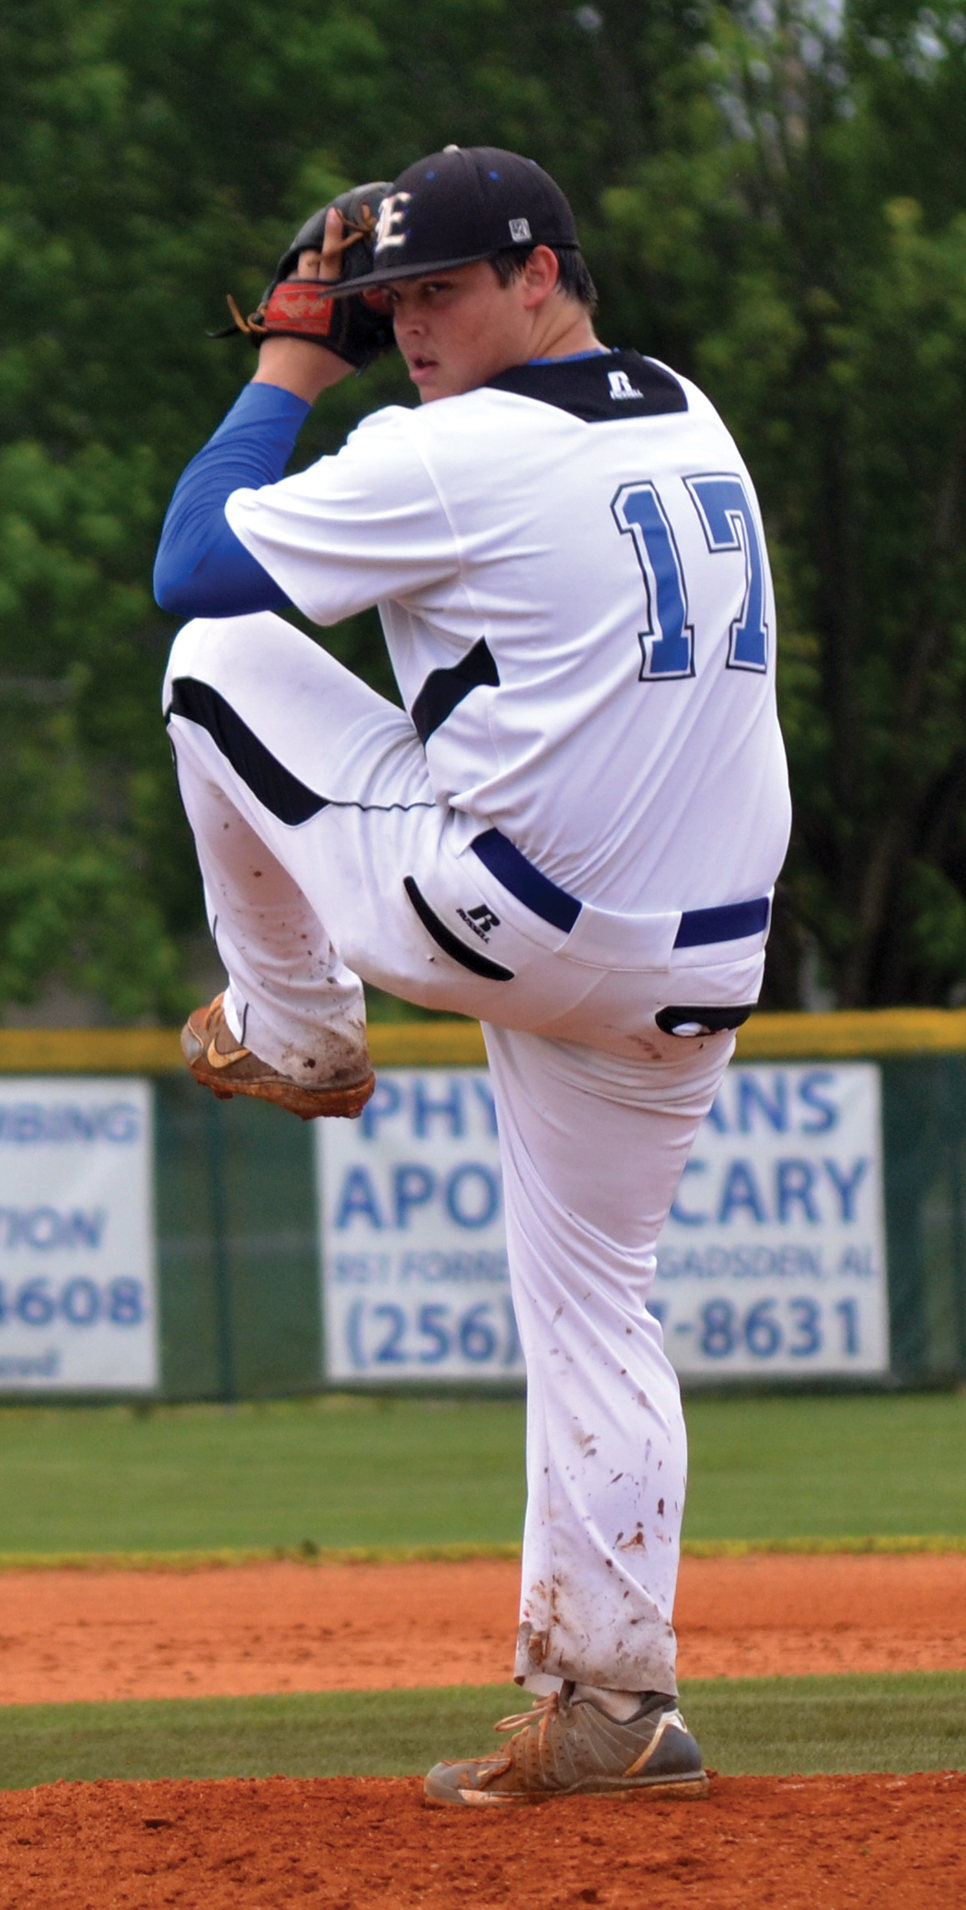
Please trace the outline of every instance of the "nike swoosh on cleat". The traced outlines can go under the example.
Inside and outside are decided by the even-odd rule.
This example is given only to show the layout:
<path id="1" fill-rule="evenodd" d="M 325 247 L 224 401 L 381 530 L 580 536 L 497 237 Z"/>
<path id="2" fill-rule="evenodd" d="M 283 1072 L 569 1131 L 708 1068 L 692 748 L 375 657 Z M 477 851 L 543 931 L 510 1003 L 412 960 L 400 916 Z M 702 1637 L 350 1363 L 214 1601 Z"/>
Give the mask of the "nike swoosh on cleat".
<path id="1" fill-rule="evenodd" d="M 228 1053 L 224 1054 L 217 1050 L 213 1039 L 207 1051 L 207 1061 L 214 1069 L 223 1069 L 242 1059 L 247 1058 L 251 1052 L 247 1048 L 241 1047 Z"/>

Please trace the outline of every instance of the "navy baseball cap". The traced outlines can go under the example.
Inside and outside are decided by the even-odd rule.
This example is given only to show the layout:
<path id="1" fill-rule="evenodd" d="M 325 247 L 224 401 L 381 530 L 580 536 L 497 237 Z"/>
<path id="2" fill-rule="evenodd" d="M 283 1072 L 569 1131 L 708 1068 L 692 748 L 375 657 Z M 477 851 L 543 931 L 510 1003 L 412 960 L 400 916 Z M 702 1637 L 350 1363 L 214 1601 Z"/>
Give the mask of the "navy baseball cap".
<path id="1" fill-rule="evenodd" d="M 557 249 L 580 247 L 570 204 L 554 180 L 533 161 L 499 148 L 450 146 L 415 163 L 401 173 L 383 198 L 373 236 L 373 270 L 355 277 L 344 289 L 355 294 L 391 282 L 478 262 L 504 251 L 541 244 Z"/>

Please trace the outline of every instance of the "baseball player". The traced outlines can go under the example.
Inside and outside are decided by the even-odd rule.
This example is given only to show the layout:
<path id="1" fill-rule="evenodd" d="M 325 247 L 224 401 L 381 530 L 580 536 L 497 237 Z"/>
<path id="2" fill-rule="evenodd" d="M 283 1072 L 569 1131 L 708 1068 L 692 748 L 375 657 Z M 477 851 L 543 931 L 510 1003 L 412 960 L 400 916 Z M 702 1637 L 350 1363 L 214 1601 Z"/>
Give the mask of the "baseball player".
<path id="1" fill-rule="evenodd" d="M 425 1782 L 431 1803 L 502 1806 L 558 1793 L 642 1791 L 691 1799 L 708 1788 L 699 1750 L 677 1708 L 672 1617 L 687 1451 L 677 1380 L 648 1307 L 657 1240 L 697 1130 L 760 988 L 771 894 L 786 848 L 790 806 L 774 694 L 775 611 L 759 508 L 737 445 L 701 391 L 657 361 L 600 344 L 593 330 L 594 295 L 566 198 L 534 162 L 494 148 L 446 149 L 411 165 L 393 184 L 357 188 L 302 229 L 248 329 L 261 345 L 258 373 L 176 488 L 156 569 L 159 602 L 190 619 L 174 643 L 163 696 L 183 799 L 194 830 L 213 934 L 230 980 L 223 997 L 190 1017 L 183 1038 L 189 1067 L 216 1094 L 252 1093 L 303 1115 L 358 1113 L 372 1089 L 360 978 L 424 1005 L 482 1021 L 499 1121 L 512 1294 L 528 1372 L 527 1499 L 516 1677 L 536 1698 L 497 1753 L 435 1767 Z M 322 391 L 395 339 L 422 403 L 369 415 L 337 454 L 283 476 L 300 424 Z M 289 603 L 322 628 L 377 604 L 405 710 L 390 706 L 277 613 Z"/>

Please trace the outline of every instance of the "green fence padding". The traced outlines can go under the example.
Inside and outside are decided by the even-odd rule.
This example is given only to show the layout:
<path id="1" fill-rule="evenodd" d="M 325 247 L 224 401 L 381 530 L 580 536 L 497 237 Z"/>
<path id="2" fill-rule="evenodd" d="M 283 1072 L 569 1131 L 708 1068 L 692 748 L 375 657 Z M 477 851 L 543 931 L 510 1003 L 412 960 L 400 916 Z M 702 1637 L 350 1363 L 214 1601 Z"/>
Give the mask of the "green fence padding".
<path id="1" fill-rule="evenodd" d="M 883 1137 L 892 1370 L 901 1380 L 945 1379 L 966 1375 L 966 1058 L 959 1053 L 884 1061 L 881 1065 L 883 1092 Z"/>
<path id="2" fill-rule="evenodd" d="M 322 1372 L 312 1132 L 309 1127 L 256 1100 L 239 1098 L 220 1103 L 190 1079 L 163 1078 L 156 1083 L 156 1195 L 162 1355 L 162 1392 L 167 1399 L 274 1397 L 316 1390 Z"/>

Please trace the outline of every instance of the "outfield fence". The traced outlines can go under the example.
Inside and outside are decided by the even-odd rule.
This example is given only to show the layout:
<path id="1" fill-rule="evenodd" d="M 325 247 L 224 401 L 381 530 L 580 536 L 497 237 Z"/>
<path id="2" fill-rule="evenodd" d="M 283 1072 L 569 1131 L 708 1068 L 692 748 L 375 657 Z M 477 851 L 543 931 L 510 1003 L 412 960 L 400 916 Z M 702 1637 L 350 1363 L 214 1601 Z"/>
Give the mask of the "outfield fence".
<path id="1" fill-rule="evenodd" d="M 169 1401 L 274 1397 L 358 1384 L 520 1386 L 522 1369 L 500 1259 L 495 1157 L 480 1029 L 469 1021 L 375 1024 L 369 1034 L 380 1085 L 370 1124 L 301 1124 L 251 1100 L 216 1101 L 185 1075 L 174 1030 L 0 1030 L 0 1332 L 0 1396 L 11 1400 L 140 1395 Z M 894 1010 L 813 1015 L 760 1014 L 740 1030 L 734 1077 L 744 1096 L 723 1168 L 710 1144 L 683 1196 L 669 1269 L 711 1281 L 693 1319 L 670 1313 L 687 1383 L 925 1385 L 966 1381 L 966 1011 Z M 841 1222 L 857 1218 L 860 1179 L 873 1224 L 874 1178 L 881 1168 L 882 1325 L 876 1353 L 858 1303 L 873 1294 L 875 1245 L 850 1250 L 857 1285 L 833 1287 L 824 1314 L 805 1283 L 827 1196 Z M 735 1254 L 738 1300 L 712 1282 L 724 1250 L 701 1245 L 780 1223 L 785 1229 L 778 1268 L 786 1287 L 748 1284 L 753 1260 Z M 407 1090 L 423 1152 L 371 1171 L 349 1143 L 381 1140 Z M 856 1141 L 837 1163 L 823 1140 L 838 1087 L 878 1138 Z M 768 1213 L 763 1145 L 780 1137 L 792 1101 L 808 1115 L 778 1165 L 778 1210 Z M 352 1251 L 334 1252 L 332 1208 L 337 1175 Z M 345 1130 L 332 1150 L 329 1169 L 319 1155 L 319 1129 Z M 474 1136 L 469 1156 L 445 1150 L 456 1131 Z M 689 1368 L 686 1336 L 700 1338 L 708 1357 Z M 43 1173 L 82 1173 L 44 1192 Z M 727 1186 L 715 1214 L 708 1200 L 712 1184 Z M 392 1261 L 393 1227 L 410 1246 Z M 57 1335 L 81 1352 L 59 1359 Z M 446 1223 L 459 1252 L 431 1230 Z M 394 1216 L 379 1177 L 396 1189 Z M 821 1364 L 821 1341 L 839 1363 Z M 107 1165 L 95 1172 L 98 1137 Z"/>

